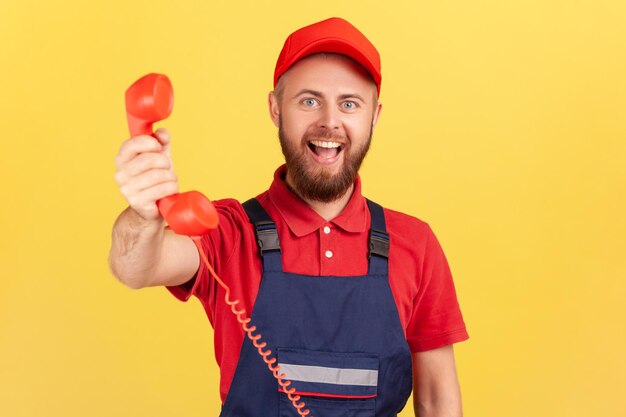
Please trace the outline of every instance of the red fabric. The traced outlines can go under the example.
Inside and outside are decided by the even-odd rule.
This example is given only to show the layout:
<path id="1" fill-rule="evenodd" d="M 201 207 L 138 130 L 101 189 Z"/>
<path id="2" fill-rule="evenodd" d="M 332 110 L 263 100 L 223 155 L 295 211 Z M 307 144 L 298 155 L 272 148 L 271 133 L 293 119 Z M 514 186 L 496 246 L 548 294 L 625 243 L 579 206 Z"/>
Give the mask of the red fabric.
<path id="1" fill-rule="evenodd" d="M 446 258 L 436 238 L 428 224 L 416 218 L 384 208 L 387 230 L 390 236 L 389 267 L 390 285 L 409 346 L 413 352 L 428 350 L 465 340 L 468 336 L 457 300 L 453 282 Z M 318 276 L 356 276 L 368 273 L 367 246 L 370 217 L 365 198 L 361 194 L 360 178 L 356 181 L 353 195 L 343 212 L 331 221 L 327 222 L 288 189 L 284 181 L 285 165 L 276 171 L 271 188 L 257 197 L 261 205 L 276 222 L 281 244 L 284 272 Z M 202 237 L 202 244 L 216 272 L 231 287 L 231 297 L 241 301 L 238 307 L 243 307 L 250 316 L 258 290 L 262 268 L 257 253 L 254 231 L 241 204 L 232 198 L 214 202 L 219 214 L 219 228 Z M 209 276 L 206 268 L 202 263 L 195 278 L 183 285 L 167 288 L 180 300 L 187 301 L 193 294 L 200 300 L 214 329 L 214 348 L 221 375 L 220 390 L 222 403 L 226 398 L 236 367 L 244 335 L 240 325 L 224 301 L 224 291 Z M 330 259 L 324 254 L 329 250 L 334 253 Z M 329 234 L 323 232 L 327 225 L 331 230 Z"/>
<path id="2" fill-rule="evenodd" d="M 356 61 L 368 71 L 377 86 L 377 92 L 380 96 L 381 78 L 381 63 L 379 53 L 373 44 L 355 27 L 344 19 L 334 17 L 300 28 L 288 36 L 280 53 L 275 67 L 274 78 L 274 87 L 276 87 L 279 77 L 298 61 L 309 55 L 322 52 L 337 53 L 350 57 Z"/>

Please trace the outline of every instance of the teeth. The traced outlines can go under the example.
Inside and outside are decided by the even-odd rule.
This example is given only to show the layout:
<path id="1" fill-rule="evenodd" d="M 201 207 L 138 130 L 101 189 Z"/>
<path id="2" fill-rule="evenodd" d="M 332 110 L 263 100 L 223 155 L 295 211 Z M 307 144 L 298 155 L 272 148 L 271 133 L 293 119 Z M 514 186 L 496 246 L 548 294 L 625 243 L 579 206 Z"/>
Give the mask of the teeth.
<path id="1" fill-rule="evenodd" d="M 333 142 L 319 141 L 313 140 L 315 141 L 311 141 L 312 144 L 319 147 L 326 148 L 337 148 L 341 146 L 341 144 L 337 142 Z"/>

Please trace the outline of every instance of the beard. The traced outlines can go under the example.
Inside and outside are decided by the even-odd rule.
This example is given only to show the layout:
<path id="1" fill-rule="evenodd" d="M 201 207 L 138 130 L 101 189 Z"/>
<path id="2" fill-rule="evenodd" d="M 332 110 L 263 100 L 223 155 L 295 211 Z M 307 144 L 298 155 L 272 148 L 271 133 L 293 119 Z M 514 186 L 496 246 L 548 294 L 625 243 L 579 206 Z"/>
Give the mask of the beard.
<path id="1" fill-rule="evenodd" d="M 357 174 L 370 146 L 373 129 L 371 125 L 367 141 L 359 148 L 353 148 L 351 141 L 347 137 L 335 134 L 327 129 L 315 129 L 307 131 L 303 136 L 299 144 L 294 144 L 288 140 L 283 129 L 282 119 L 279 115 L 279 127 L 278 134 L 282 151 L 286 161 L 287 171 L 293 182 L 293 191 L 305 200 L 311 200 L 329 203 L 342 197 L 355 181 Z M 339 172 L 334 174 L 327 168 L 322 166 L 314 166 L 306 154 L 310 141 L 319 139 L 336 140 L 344 144 L 342 150 L 344 161 Z"/>

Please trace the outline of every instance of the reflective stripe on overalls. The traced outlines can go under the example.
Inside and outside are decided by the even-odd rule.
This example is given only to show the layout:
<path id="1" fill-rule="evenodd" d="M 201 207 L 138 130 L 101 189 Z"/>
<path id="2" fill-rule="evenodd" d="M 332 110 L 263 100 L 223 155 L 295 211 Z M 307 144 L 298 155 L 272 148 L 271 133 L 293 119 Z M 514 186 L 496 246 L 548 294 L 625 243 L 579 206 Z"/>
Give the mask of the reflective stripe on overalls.
<path id="1" fill-rule="evenodd" d="M 255 227 L 263 264 L 263 275 L 251 318 L 284 373 L 314 417 L 379 417 L 396 416 L 405 405 L 412 388 L 411 354 L 401 326 L 399 316 L 388 281 L 388 261 L 389 237 L 386 230 L 383 208 L 368 200 L 371 217 L 369 267 L 368 275 L 343 277 L 329 276 L 308 276 L 283 272 L 279 242 L 275 224 L 256 200 L 252 199 L 243 205 Z M 285 393 L 279 391 L 279 385 L 248 338 L 244 338 L 236 371 L 220 417 L 299 417 Z"/>

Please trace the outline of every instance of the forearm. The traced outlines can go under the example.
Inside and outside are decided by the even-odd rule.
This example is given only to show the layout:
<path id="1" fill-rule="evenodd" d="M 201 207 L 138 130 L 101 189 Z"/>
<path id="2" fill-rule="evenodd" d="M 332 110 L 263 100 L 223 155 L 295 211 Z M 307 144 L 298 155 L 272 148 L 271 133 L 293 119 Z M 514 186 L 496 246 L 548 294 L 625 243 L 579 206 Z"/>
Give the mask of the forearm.
<path id="1" fill-rule="evenodd" d="M 164 235 L 164 222 L 160 220 L 147 221 L 138 215 L 132 208 L 129 207 L 120 214 L 113 227 L 112 243 L 109 255 L 109 264 L 112 271 L 117 278 L 131 288 L 140 288 L 150 285 L 150 277 L 158 264 L 161 255 Z"/>
<path id="2" fill-rule="evenodd" d="M 449 345 L 433 350 L 413 353 L 413 367 L 414 385 L 413 389 L 414 409 L 416 417 L 462 417 L 461 395 L 454 358 L 453 346 Z"/>

